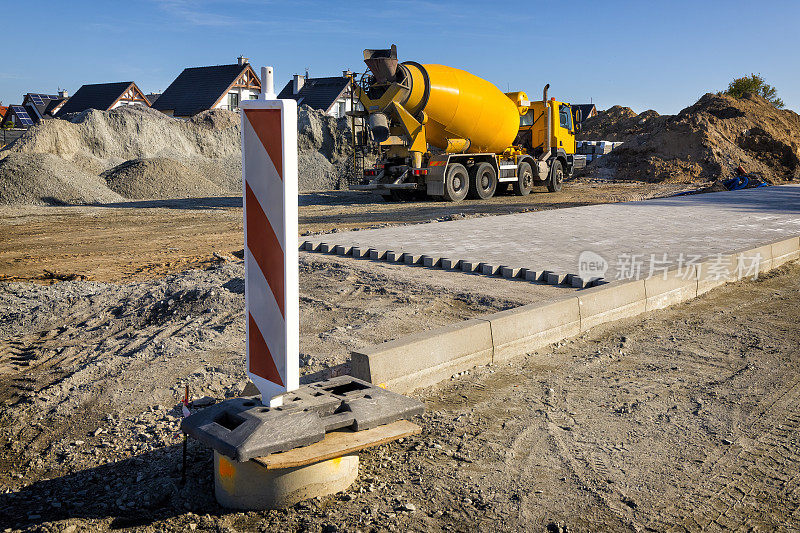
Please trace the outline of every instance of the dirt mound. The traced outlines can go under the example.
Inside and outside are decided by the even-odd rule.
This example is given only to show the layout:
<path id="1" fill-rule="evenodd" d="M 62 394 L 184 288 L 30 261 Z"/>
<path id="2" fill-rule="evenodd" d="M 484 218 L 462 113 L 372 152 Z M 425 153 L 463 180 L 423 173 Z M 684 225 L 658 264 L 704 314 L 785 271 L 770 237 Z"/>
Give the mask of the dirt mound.
<path id="1" fill-rule="evenodd" d="M 104 180 L 98 176 L 86 173 L 77 167 L 52 154 L 26 154 L 12 153 L 0 160 L 0 205 L 26 205 L 31 204 L 48 205 L 103 203 L 123 201 L 122 197 L 108 188 Z"/>
<path id="2" fill-rule="evenodd" d="M 586 119 L 581 125 L 581 129 L 576 136 L 577 140 L 602 140 L 626 142 L 632 138 L 647 131 L 647 128 L 652 126 L 659 122 L 660 115 L 651 109 L 638 115 L 630 108 L 616 105 L 605 111 L 599 112 L 597 116 Z"/>
<path id="3" fill-rule="evenodd" d="M 13 204 L 27 201 L 42 202 L 44 178 L 58 172 L 57 182 L 71 182 L 70 176 L 76 175 L 93 178 L 90 186 L 80 188 L 80 195 L 55 183 L 51 200 L 60 203 L 97 203 L 116 196 L 115 191 L 130 199 L 161 199 L 197 196 L 229 196 L 241 194 L 241 159 L 240 114 L 224 110 L 205 111 L 186 121 L 173 118 L 149 108 L 130 106 L 106 112 L 91 110 L 66 116 L 64 120 L 48 120 L 32 127 L 17 141 L 0 153 L 0 158 L 16 155 L 48 155 L 46 168 L 37 167 L 42 158 L 15 158 L 12 193 L 0 193 L 0 203 Z M 349 127 L 347 118 L 338 120 L 302 105 L 298 115 L 299 182 L 301 191 L 336 189 L 345 187 L 344 173 L 349 159 Z M 105 180 L 111 189 L 101 190 Z M 31 191 L 25 192 L 27 182 Z"/>
<path id="4" fill-rule="evenodd" d="M 589 165 L 588 172 L 590 176 L 682 183 L 715 181 L 734 177 L 739 165 L 749 174 L 771 183 L 800 178 L 800 116 L 793 111 L 777 109 L 764 99 L 754 95 L 739 99 L 722 95 L 706 94 L 696 103 L 673 116 L 660 116 L 653 112 L 646 112 L 634 117 L 611 119 L 602 114 L 587 121 L 582 137 L 598 135 L 605 139 L 624 141 L 624 145 Z"/>
<path id="5" fill-rule="evenodd" d="M 126 198 L 133 199 L 207 197 L 219 195 L 220 187 L 205 178 L 193 168 L 175 160 L 162 158 L 138 159 L 126 162 L 106 172 L 102 176 L 111 190 Z"/>

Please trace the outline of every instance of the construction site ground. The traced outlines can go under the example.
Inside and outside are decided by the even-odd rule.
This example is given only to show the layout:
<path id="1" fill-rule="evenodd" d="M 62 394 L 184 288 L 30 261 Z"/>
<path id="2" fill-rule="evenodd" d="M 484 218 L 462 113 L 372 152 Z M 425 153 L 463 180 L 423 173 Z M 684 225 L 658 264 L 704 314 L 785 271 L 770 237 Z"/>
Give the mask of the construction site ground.
<path id="1" fill-rule="evenodd" d="M 0 207 L 0 280 L 91 279 L 101 281 L 139 280 L 196 267 L 204 267 L 218 260 L 214 254 L 228 256 L 243 248 L 241 196 L 178 200 L 144 200 L 104 206 L 36 207 Z M 457 204 L 429 201 L 390 203 L 373 194 L 343 191 L 300 194 L 300 230 L 302 235 L 464 218 L 644 199 L 670 195 L 688 188 L 684 185 L 576 180 L 566 183 L 561 193 L 548 194 L 543 187 L 527 197 L 501 196 L 485 201 L 470 200 Z"/>
<path id="2" fill-rule="evenodd" d="M 0 273 L 8 283 L 0 283 L 0 530 L 289 531 L 476 530 L 604 530 L 795 529 L 799 528 L 800 367 L 797 350 L 800 339 L 800 264 L 789 264 L 759 279 L 721 287 L 690 303 L 596 328 L 579 337 L 502 365 L 479 368 L 416 394 L 427 405 L 420 436 L 361 453 L 361 476 L 346 493 L 304 502 L 288 510 L 244 513 L 221 509 L 214 501 L 210 451 L 190 440 L 186 483 L 181 482 L 180 398 L 187 383 L 194 398 L 235 396 L 244 390 L 244 292 L 239 198 L 141 202 L 122 207 L 55 207 L 0 210 Z M 313 254 L 301 254 L 301 362 L 305 381 L 344 371 L 349 351 L 417 331 L 556 296 L 569 289 Z M 301 197 L 301 232 L 320 232 L 626 200 L 671 194 L 675 186 L 596 184 L 571 182 L 563 193 L 501 198 L 491 202 L 387 204 L 350 193 L 318 193 Z"/>

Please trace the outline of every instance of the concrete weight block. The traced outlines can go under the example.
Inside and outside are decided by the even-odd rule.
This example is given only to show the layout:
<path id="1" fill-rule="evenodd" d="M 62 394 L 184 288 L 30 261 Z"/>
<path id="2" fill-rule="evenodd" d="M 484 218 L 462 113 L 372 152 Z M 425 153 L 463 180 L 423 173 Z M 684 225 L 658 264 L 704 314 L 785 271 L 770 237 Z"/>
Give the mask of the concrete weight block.
<path id="1" fill-rule="evenodd" d="M 418 388 L 435 384 L 457 373 L 492 361 L 493 351 L 491 326 L 488 321 L 479 319 L 470 319 L 463 322 L 415 334 L 377 345 L 352 353 L 352 372 L 354 376 L 379 386 L 384 386 L 390 390 L 403 394 Z"/>
<path id="2" fill-rule="evenodd" d="M 569 297 L 555 302 L 531 304 L 493 314 L 483 317 L 491 323 L 494 346 L 494 361 L 498 362 L 539 349 L 549 344 L 580 333 L 580 317 L 577 297 Z"/>
<path id="3" fill-rule="evenodd" d="M 599 324 L 633 316 L 643 313 L 646 309 L 646 296 L 644 280 L 637 280 L 625 282 L 616 282 L 605 285 L 584 290 L 578 296 L 581 320 L 581 331 L 585 331 Z"/>
<path id="4" fill-rule="evenodd" d="M 347 489 L 357 478 L 359 461 L 356 453 L 299 467 L 270 470 L 252 460 L 243 462 L 235 461 L 214 450 L 215 497 L 221 506 L 228 508 L 246 510 L 258 510 L 287 508 L 299 502 L 310 498 L 327 496 Z"/>

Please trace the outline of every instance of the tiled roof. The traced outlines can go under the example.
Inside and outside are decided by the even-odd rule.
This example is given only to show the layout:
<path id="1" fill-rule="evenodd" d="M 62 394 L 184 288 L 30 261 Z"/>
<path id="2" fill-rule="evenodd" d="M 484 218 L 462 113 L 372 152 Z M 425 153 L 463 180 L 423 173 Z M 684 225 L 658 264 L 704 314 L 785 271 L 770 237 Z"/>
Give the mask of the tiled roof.
<path id="1" fill-rule="evenodd" d="M 289 81 L 279 94 L 277 98 L 284 99 L 293 98 L 300 104 L 304 104 L 327 113 L 348 85 L 350 80 L 346 77 L 340 76 L 337 77 L 311 78 L 306 79 L 303 86 L 297 94 L 293 94 L 293 81 Z"/>
<path id="2" fill-rule="evenodd" d="M 71 96 L 58 113 L 59 116 L 70 113 L 83 111 L 87 109 L 108 110 L 127 90 L 134 82 L 129 81 L 123 82 L 84 85 L 72 96 Z"/>
<path id="3" fill-rule="evenodd" d="M 229 88 L 242 74 L 249 65 L 230 64 L 214 66 L 186 68 L 158 98 L 152 107 L 163 112 L 172 111 L 174 116 L 191 116 L 213 107 Z"/>

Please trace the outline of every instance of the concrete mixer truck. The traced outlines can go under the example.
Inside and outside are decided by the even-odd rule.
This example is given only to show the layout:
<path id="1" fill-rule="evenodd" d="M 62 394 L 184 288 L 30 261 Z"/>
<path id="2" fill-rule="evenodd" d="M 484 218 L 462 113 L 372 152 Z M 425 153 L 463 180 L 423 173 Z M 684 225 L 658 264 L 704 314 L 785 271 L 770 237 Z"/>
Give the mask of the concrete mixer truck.
<path id="1" fill-rule="evenodd" d="M 491 83 L 463 70 L 435 64 L 422 65 L 412 61 L 398 63 L 396 45 L 388 49 L 363 51 L 368 70 L 354 85 L 353 96 L 362 105 L 353 112 L 365 126 L 367 135 L 380 149 L 375 167 L 365 169 L 350 189 L 375 191 L 392 200 L 429 196 L 457 203 L 467 197 L 486 199 L 511 187 L 517 195 L 529 195 L 535 185 L 546 185 L 551 192 L 560 191 L 564 178 L 586 161 L 575 157 L 575 135 L 570 105 L 547 97 L 548 83 L 540 101 L 531 101 L 525 92 L 504 93 Z"/>

